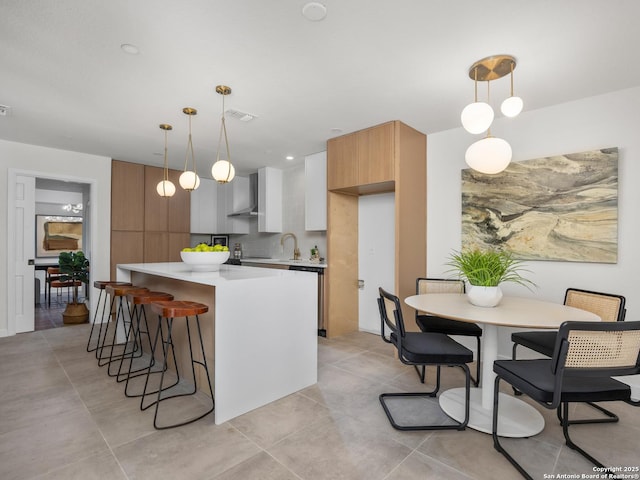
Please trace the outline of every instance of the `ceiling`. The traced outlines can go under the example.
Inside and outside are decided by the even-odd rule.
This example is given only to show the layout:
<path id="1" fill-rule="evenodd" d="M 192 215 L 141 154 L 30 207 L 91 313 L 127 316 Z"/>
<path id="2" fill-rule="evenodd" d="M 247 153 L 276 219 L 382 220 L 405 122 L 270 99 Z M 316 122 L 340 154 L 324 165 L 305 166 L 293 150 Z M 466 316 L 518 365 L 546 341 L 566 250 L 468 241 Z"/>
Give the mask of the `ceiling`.
<path id="1" fill-rule="evenodd" d="M 169 134 L 169 159 L 171 168 L 184 168 L 188 120 L 181 108 L 189 106 L 199 110 L 193 121 L 193 143 L 199 173 L 207 178 L 216 154 L 223 98 L 214 91 L 218 83 L 233 87 L 224 107 L 256 115 L 250 123 L 226 116 L 232 161 L 241 174 L 265 165 L 287 168 L 286 155 L 293 155 L 298 163 L 305 155 L 325 149 L 326 139 L 397 118 L 427 134 L 460 127 L 459 113 L 473 98 L 473 83 L 468 76 L 469 67 L 477 60 L 495 54 L 510 54 L 518 59 L 514 77 L 515 93 L 524 99 L 526 111 L 640 85 L 640 64 L 629 55 L 640 43 L 640 3 L 636 0 L 530 0 L 321 0 L 328 10 L 324 21 L 310 21 L 300 13 L 307 0 L 55 0 L 2 0 L 0 4 L 0 104 L 12 107 L 7 116 L 0 116 L 0 139 L 94 154 L 151 165 L 162 165 L 164 134 L 157 125 L 167 122 L 175 127 Z M 509 81 L 505 78 L 491 83 L 491 95 L 496 107 L 508 95 Z M 136 56 L 122 52 L 121 44 L 133 44 L 140 50 Z"/>

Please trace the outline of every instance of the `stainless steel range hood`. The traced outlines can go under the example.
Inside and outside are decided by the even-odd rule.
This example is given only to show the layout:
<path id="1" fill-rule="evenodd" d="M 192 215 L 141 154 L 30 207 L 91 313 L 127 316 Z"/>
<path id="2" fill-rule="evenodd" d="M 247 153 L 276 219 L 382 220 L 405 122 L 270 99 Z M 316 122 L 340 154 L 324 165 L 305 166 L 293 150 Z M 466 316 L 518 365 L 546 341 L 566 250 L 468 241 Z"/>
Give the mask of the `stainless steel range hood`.
<path id="1" fill-rule="evenodd" d="M 236 211 L 228 215 L 228 217 L 239 217 L 252 218 L 257 217 L 258 213 L 258 174 L 254 173 L 249 175 L 249 207 Z"/>

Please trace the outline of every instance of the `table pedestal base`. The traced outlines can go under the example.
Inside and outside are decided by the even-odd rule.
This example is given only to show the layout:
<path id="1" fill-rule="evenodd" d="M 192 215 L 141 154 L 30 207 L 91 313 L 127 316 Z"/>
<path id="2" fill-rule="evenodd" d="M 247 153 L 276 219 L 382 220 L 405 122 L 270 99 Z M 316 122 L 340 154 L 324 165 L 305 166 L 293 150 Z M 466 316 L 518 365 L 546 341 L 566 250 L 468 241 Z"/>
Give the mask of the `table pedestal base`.
<path id="1" fill-rule="evenodd" d="M 541 432 L 544 427 L 544 420 L 542 416 L 535 408 L 519 399 L 500 392 L 498 424 L 498 432 L 499 436 L 516 438 L 533 436 Z M 485 409 L 482 405 L 482 388 L 471 388 L 470 397 L 470 415 L 468 427 L 486 433 L 492 434 L 492 409 Z M 440 407 L 448 415 L 458 421 L 462 421 L 464 417 L 464 410 L 465 388 L 455 388 L 443 392 L 439 398 Z"/>

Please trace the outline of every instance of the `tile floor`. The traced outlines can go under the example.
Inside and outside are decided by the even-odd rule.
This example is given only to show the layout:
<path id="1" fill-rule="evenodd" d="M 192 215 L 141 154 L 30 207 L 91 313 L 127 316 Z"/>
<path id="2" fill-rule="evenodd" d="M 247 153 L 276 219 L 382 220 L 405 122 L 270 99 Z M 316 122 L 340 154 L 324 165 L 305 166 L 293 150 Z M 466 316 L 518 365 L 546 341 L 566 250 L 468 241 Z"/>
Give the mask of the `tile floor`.
<path id="1" fill-rule="evenodd" d="M 509 463 L 493 449 L 490 436 L 468 429 L 464 431 L 400 432 L 391 428 L 377 400 L 380 392 L 420 389 L 415 371 L 394 359 L 391 349 L 376 336 L 362 332 L 330 340 L 318 338 L 319 380 L 317 384 L 217 427 L 211 416 L 185 427 L 164 431 L 153 430 L 151 410 L 140 412 L 138 400 L 123 397 L 123 383 L 116 383 L 85 349 L 89 324 L 54 328 L 0 339 L 0 479 L 108 479 L 314 480 L 359 479 L 409 480 L 418 479 L 514 479 L 520 477 Z M 572 426 L 574 439 L 612 466 L 638 466 L 640 455 L 640 411 L 622 403 L 611 406 L 622 417 L 619 424 Z M 506 441 L 537 480 L 547 474 L 593 474 L 592 465 L 565 446 L 554 413 L 542 409 L 548 426 L 535 438 Z M 460 385 L 463 377 L 458 368 L 444 368 L 443 387 Z M 587 415 L 591 409 L 580 405 L 576 414 Z"/>

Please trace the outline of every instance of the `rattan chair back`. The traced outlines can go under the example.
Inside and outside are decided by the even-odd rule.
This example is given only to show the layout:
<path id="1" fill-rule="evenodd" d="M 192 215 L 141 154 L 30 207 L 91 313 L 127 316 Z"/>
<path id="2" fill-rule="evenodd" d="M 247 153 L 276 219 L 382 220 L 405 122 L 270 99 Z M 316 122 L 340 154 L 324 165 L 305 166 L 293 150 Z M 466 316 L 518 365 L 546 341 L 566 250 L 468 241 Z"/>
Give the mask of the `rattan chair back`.
<path id="1" fill-rule="evenodd" d="M 566 291 L 564 304 L 594 313 L 600 317 L 602 321 L 612 322 L 624 320 L 626 311 L 625 306 L 625 297 L 617 295 L 570 288 Z"/>
<path id="2" fill-rule="evenodd" d="M 417 278 L 417 294 L 446 293 L 465 293 L 465 283 L 461 280 L 449 279 L 419 278 Z"/>

